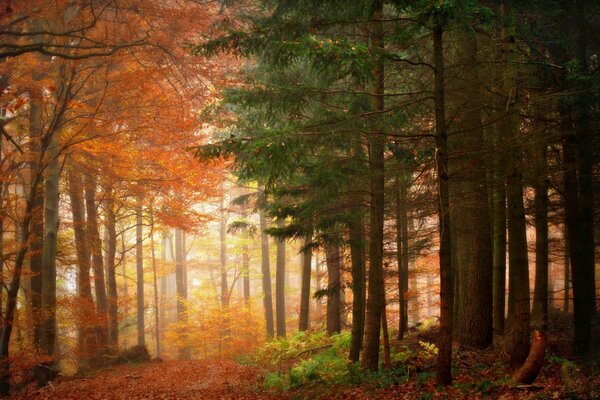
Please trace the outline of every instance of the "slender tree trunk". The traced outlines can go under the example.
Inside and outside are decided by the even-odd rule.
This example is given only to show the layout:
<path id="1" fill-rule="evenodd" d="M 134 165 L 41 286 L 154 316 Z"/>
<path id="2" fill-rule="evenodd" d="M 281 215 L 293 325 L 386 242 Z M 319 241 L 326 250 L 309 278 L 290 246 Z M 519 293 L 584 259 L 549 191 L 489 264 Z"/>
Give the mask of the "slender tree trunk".
<path id="1" fill-rule="evenodd" d="M 176 273 L 177 310 L 177 322 L 184 325 L 188 323 L 187 306 L 187 289 L 185 271 L 183 233 L 181 229 L 177 228 L 175 232 L 175 251 Z M 190 359 L 190 354 L 188 344 L 186 343 L 179 348 L 179 358 L 185 360 Z"/>
<path id="2" fill-rule="evenodd" d="M 284 239 L 276 239 L 276 246 L 277 255 L 276 260 L 276 317 L 277 337 L 286 337 L 285 301 L 285 267 L 286 269 L 285 260 L 286 256 L 285 252 L 286 248 Z M 285 222 L 280 219 L 277 222 L 277 227 L 282 230 L 285 226 Z"/>
<path id="3" fill-rule="evenodd" d="M 545 136 L 546 132 L 542 132 L 540 139 L 541 143 L 537 145 L 536 166 L 535 199 L 535 218 L 536 240 L 536 267 L 534 297 L 532 317 L 534 321 L 541 326 L 542 331 L 546 331 L 548 323 L 548 281 L 549 249 L 548 226 L 548 192 L 547 169 L 547 153 Z"/>
<path id="4" fill-rule="evenodd" d="M 231 331 L 230 326 L 229 310 L 230 296 L 227 272 L 227 246 L 226 239 L 227 217 L 225 213 L 224 202 L 224 195 L 221 199 L 220 222 L 220 227 L 219 231 L 220 237 L 220 298 L 223 315 L 222 321 L 223 325 L 222 335 L 223 339 L 227 341 L 230 340 Z"/>
<path id="5" fill-rule="evenodd" d="M 42 253 L 42 315 L 41 350 L 49 356 L 55 356 L 56 326 L 56 265 L 57 243 L 59 223 L 59 194 L 60 164 L 59 154 L 60 148 L 60 140 L 59 133 L 55 132 L 51 137 L 47 152 L 44 185 L 44 239 Z"/>
<path id="6" fill-rule="evenodd" d="M 366 295 L 365 272 L 365 242 L 364 223 L 362 213 L 351 218 L 348 225 L 349 230 L 351 261 L 352 285 L 353 296 L 352 315 L 352 325 L 350 355 L 350 360 L 358 363 L 363 341 L 365 318 L 365 303 Z"/>
<path id="7" fill-rule="evenodd" d="M 564 253 L 564 272 L 563 276 L 564 284 L 564 296 L 563 310 L 566 314 L 569 312 L 570 294 L 570 256 L 568 235 L 567 230 L 567 225 L 565 221 L 563 229 Z"/>
<path id="8" fill-rule="evenodd" d="M 384 151 L 385 141 L 384 132 L 376 127 L 369 136 L 369 163 L 370 197 L 369 279 L 368 294 L 366 309 L 364 346 L 362 364 L 365 369 L 374 371 L 378 369 L 379 360 L 380 328 L 382 307 L 381 300 L 381 294 L 384 290 L 383 273 L 383 233 L 384 211 Z M 373 94 L 371 100 L 371 107 L 373 111 L 380 112 L 384 110 L 384 66 L 383 57 L 384 47 L 383 12 L 383 0 L 375 0 L 372 5 L 372 10 L 370 27 L 371 47 L 371 56 L 373 63 L 374 84 L 370 89 Z"/>
<path id="9" fill-rule="evenodd" d="M 263 294 L 263 299 L 265 315 L 267 338 L 274 338 L 274 329 L 273 312 L 272 293 L 271 278 L 269 257 L 268 240 L 268 234 L 266 233 L 267 225 L 266 217 L 263 210 L 259 210 L 259 218 L 261 237 L 261 265 Z"/>
<path id="10" fill-rule="evenodd" d="M 153 276 L 154 302 L 154 315 L 155 319 L 154 323 L 155 327 L 155 345 L 156 357 L 160 359 L 161 353 L 160 327 L 159 312 L 160 308 L 159 303 L 159 296 L 158 287 L 157 272 L 155 251 L 154 232 L 154 218 L 153 211 L 154 210 L 150 209 L 150 224 L 151 232 L 150 237 L 151 257 Z"/>
<path id="11" fill-rule="evenodd" d="M 385 292 L 381 294 L 383 298 L 382 303 L 383 303 L 382 316 L 382 334 L 383 338 L 384 360 L 384 369 L 391 369 L 391 353 L 389 335 L 387 318 L 386 305 Z"/>
<path id="12" fill-rule="evenodd" d="M 95 355 L 96 346 L 95 327 L 91 326 L 87 318 L 94 313 L 94 305 L 91 291 L 90 272 L 91 264 L 90 266 L 91 254 L 86 229 L 85 221 L 84 198 L 84 189 L 82 176 L 76 172 L 71 168 L 68 172 L 68 182 L 73 224 L 73 228 L 75 235 L 75 246 L 76 250 L 78 267 L 77 272 L 77 283 L 79 303 L 79 318 L 78 325 L 80 338 L 79 339 L 79 352 L 80 366 L 86 368 L 90 366 L 91 361 Z"/>
<path id="13" fill-rule="evenodd" d="M 336 236 L 326 241 L 326 258 L 328 275 L 327 298 L 327 331 L 330 335 L 332 334 L 341 332 L 341 323 L 340 316 L 341 304 L 340 299 L 341 279 L 341 270 L 340 266 L 341 260 L 338 241 L 338 237 Z"/>
<path id="14" fill-rule="evenodd" d="M 136 214 L 136 284 L 137 324 L 137 346 L 145 346 L 145 325 L 144 316 L 145 312 L 144 297 L 144 276 L 143 253 L 143 219 L 142 208 L 143 196 L 140 192 L 137 197 L 135 210 Z"/>
<path id="15" fill-rule="evenodd" d="M 397 176 L 396 181 L 396 238 L 397 254 L 398 276 L 399 304 L 399 322 L 398 339 L 402 339 L 408 330 L 408 304 L 407 300 L 408 284 L 408 262 L 409 258 L 408 239 L 408 217 L 406 207 L 407 203 L 406 184 L 403 177 Z"/>
<path id="16" fill-rule="evenodd" d="M 452 381 L 451 369 L 452 365 L 452 346 L 454 298 L 453 288 L 454 290 L 451 257 L 451 227 L 449 197 L 449 190 L 447 128 L 445 114 L 445 88 L 444 77 L 445 73 L 443 51 L 443 35 L 444 31 L 442 26 L 438 26 L 433 31 L 434 76 L 435 129 L 436 133 L 436 163 L 438 183 L 438 210 L 440 243 L 439 248 L 440 282 L 440 330 L 438 342 L 437 383 L 443 385 L 450 385 Z"/>
<path id="17" fill-rule="evenodd" d="M 299 331 L 306 331 L 309 327 L 310 317 L 309 319 L 310 299 L 311 290 L 310 292 L 311 280 L 312 250 L 310 247 L 312 240 L 312 228 L 309 227 L 303 241 L 303 248 L 301 256 L 302 271 L 301 278 L 301 295 L 300 304 L 299 327 Z"/>
<path id="18" fill-rule="evenodd" d="M 102 254 L 102 245 L 98 225 L 98 218 L 95 198 L 97 183 L 95 176 L 89 173 L 85 175 L 85 198 L 87 218 L 87 230 L 92 258 L 92 265 L 94 280 L 94 286 L 96 302 L 96 309 L 100 322 L 97 331 L 97 335 L 100 348 L 100 355 L 106 354 L 108 343 L 108 320 L 107 316 L 108 304 L 105 281 L 104 266 Z"/>
<path id="19" fill-rule="evenodd" d="M 504 71 L 503 82 L 505 95 L 507 99 L 507 115 L 504 121 L 504 135 L 508 141 L 506 163 L 507 167 L 506 184 L 507 201 L 509 262 L 509 299 L 508 322 L 509 333 L 508 350 L 511 368 L 516 368 L 524 362 L 529 352 L 530 336 L 530 302 L 528 256 L 525 213 L 523 201 L 523 192 L 521 154 L 520 121 L 518 107 L 518 93 L 515 64 L 511 62 L 515 57 L 515 47 L 513 41 L 506 39 L 504 47 L 507 62 Z M 504 38 L 514 37 L 514 24 L 509 22 L 502 36 Z M 508 9 L 507 15 L 511 13 Z"/>
<path id="20" fill-rule="evenodd" d="M 116 278 L 116 267 L 115 263 L 117 247 L 116 218 L 114 205 L 112 184 L 107 184 L 104 190 L 106 198 L 105 203 L 105 217 L 104 221 L 105 227 L 106 245 L 106 260 L 105 264 L 106 270 L 107 295 L 108 317 L 108 344 L 111 354 L 117 354 L 119 347 L 118 314 L 118 294 Z"/>
<path id="21" fill-rule="evenodd" d="M 497 127 L 492 127 L 492 149 L 493 153 L 492 160 L 491 204 L 492 210 L 492 230 L 493 274 L 493 321 L 494 331 L 498 334 L 503 334 L 505 326 L 506 290 L 506 247 L 507 243 L 506 228 L 506 198 L 505 175 L 505 150 L 501 144 L 501 135 L 504 133 Z"/>
<path id="22" fill-rule="evenodd" d="M 247 242 L 248 240 L 247 228 L 245 225 L 242 229 L 242 236 L 243 240 L 242 249 L 242 265 L 243 285 L 243 289 L 244 303 L 246 307 L 250 307 L 250 285 L 249 262 L 250 258 L 249 254 L 249 250 Z M 242 219 L 243 219 L 245 223 L 248 216 L 247 204 L 242 205 L 241 215 Z"/>

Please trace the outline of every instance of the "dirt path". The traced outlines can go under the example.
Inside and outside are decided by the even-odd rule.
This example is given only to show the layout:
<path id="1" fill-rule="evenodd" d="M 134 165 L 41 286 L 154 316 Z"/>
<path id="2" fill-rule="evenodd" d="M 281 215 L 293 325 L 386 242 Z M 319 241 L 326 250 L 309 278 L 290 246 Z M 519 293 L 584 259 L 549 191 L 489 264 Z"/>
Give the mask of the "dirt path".
<path id="1" fill-rule="evenodd" d="M 254 368 L 242 366 L 233 362 L 219 361 L 169 361 L 142 365 L 119 366 L 99 372 L 92 377 L 85 379 L 60 379 L 50 387 L 39 389 L 34 386 L 30 386 L 15 394 L 11 398 L 20 400 L 47 399 L 65 400 L 154 399 L 168 400 L 175 399 L 285 399 L 282 395 L 269 394 L 260 389 L 263 375 Z"/>

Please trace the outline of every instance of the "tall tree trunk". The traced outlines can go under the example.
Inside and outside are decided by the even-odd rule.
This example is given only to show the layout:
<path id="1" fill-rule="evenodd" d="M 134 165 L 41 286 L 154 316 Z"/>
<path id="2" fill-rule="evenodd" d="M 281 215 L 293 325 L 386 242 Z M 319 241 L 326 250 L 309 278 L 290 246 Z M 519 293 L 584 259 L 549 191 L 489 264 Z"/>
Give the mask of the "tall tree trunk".
<path id="1" fill-rule="evenodd" d="M 100 355 L 106 354 L 108 343 L 108 321 L 107 314 L 108 304 L 105 281 L 104 266 L 102 254 L 102 245 L 98 225 L 98 217 L 95 198 L 97 183 L 95 176 L 89 173 L 85 175 L 85 198 L 87 218 L 87 226 L 88 240 L 90 245 L 92 260 L 92 265 L 94 280 L 94 286 L 96 302 L 96 309 L 100 322 L 96 333 L 98 338 L 100 349 Z"/>
<path id="2" fill-rule="evenodd" d="M 30 289 L 31 308 L 33 319 L 33 342 L 35 349 L 39 348 L 42 342 L 41 338 L 42 334 L 42 292 L 43 288 L 42 265 L 43 235 L 44 237 L 44 190 L 42 182 L 39 182 L 34 201 L 31 228 L 31 238 L 29 254 L 29 267 L 31 272 L 30 283 Z M 39 161 L 35 156 L 41 153 L 41 143 L 43 131 L 42 122 L 42 94 L 37 92 L 29 92 L 30 100 L 29 120 L 30 150 L 31 154 L 34 155 L 31 165 L 31 171 L 36 171 L 40 170 Z M 37 81 L 42 77 L 36 72 L 33 76 L 33 80 Z"/>
<path id="3" fill-rule="evenodd" d="M 535 218 L 536 240 L 536 267 L 534 296 L 532 318 L 536 323 L 540 325 L 542 330 L 546 331 L 548 323 L 548 272 L 549 258 L 548 217 L 548 192 L 547 169 L 547 153 L 545 136 L 546 132 L 542 132 L 539 139 L 540 143 L 536 147 L 536 170 L 535 193 Z"/>
<path id="4" fill-rule="evenodd" d="M 563 276 L 564 284 L 564 295 L 563 312 L 568 313 L 570 306 L 569 307 L 570 299 L 570 256 L 568 235 L 567 230 L 567 225 L 565 221 L 563 228 L 564 254 L 564 272 Z"/>
<path id="5" fill-rule="evenodd" d="M 227 341 L 230 340 L 231 331 L 230 326 L 229 310 L 230 296 L 227 272 L 227 246 L 226 239 L 227 217 L 225 213 L 224 202 L 224 195 L 221 198 L 220 223 L 219 235 L 220 237 L 220 299 L 223 316 L 222 320 L 223 326 L 222 335 L 223 339 Z"/>
<path id="6" fill-rule="evenodd" d="M 492 129 L 492 148 L 493 154 L 492 159 L 491 186 L 492 230 L 493 274 L 493 323 L 494 331 L 499 334 L 503 334 L 505 326 L 506 290 L 506 251 L 507 241 L 506 230 L 507 226 L 506 221 L 506 212 L 505 161 L 505 149 L 501 143 L 503 132 L 499 127 L 495 126 Z"/>
<path id="7" fill-rule="evenodd" d="M 453 331 L 454 289 L 451 258 L 451 226 L 449 198 L 449 192 L 447 127 L 445 115 L 445 88 L 444 77 L 445 73 L 443 51 L 443 36 L 444 30 L 442 26 L 437 26 L 433 33 L 434 81 L 435 123 L 436 141 L 436 162 L 438 186 L 438 210 L 440 243 L 439 248 L 440 290 L 440 330 L 438 342 L 437 379 L 438 384 L 450 385 L 452 381 L 451 369 L 452 365 L 452 337 Z"/>
<path id="8" fill-rule="evenodd" d="M 160 358 L 161 354 L 161 350 L 159 310 L 160 310 L 159 300 L 158 283 L 157 277 L 156 258 L 155 253 L 154 230 L 155 227 L 154 222 L 154 215 L 151 207 L 149 216 L 150 218 L 150 226 L 151 232 L 150 237 L 151 257 L 153 277 L 154 301 L 154 315 L 155 319 L 154 323 L 155 327 L 155 345 L 156 357 Z"/>
<path id="9" fill-rule="evenodd" d="M 117 354 L 119 347 L 118 314 L 118 294 L 116 278 L 116 267 L 115 263 L 117 247 L 116 218 L 112 184 L 105 184 L 104 191 L 106 197 L 105 204 L 105 220 L 104 218 L 106 243 L 105 244 L 106 260 L 105 264 L 106 270 L 108 325 L 108 343 L 111 354 Z"/>
<path id="10" fill-rule="evenodd" d="M 268 234 L 266 233 L 267 225 L 266 217 L 263 210 L 259 210 L 259 219 L 261 238 L 261 268 L 262 276 L 263 298 L 266 326 L 267 338 L 274 338 L 273 304 L 272 301 L 272 292 L 268 242 Z"/>
<path id="11" fill-rule="evenodd" d="M 507 18 L 508 23 L 502 35 L 503 39 L 506 64 L 504 68 L 503 85 L 506 98 L 506 115 L 503 126 L 507 144 L 507 164 L 506 184 L 508 228 L 509 268 L 509 297 L 508 324 L 509 333 L 508 350 L 510 358 L 509 362 L 512 368 L 520 366 L 526 359 L 529 351 L 530 307 L 528 256 L 525 213 L 523 201 L 523 192 L 521 154 L 520 121 L 518 107 L 518 89 L 516 81 L 515 55 L 516 50 L 514 40 L 510 40 L 515 34 L 515 28 L 511 18 Z M 506 9 L 507 16 L 512 12 Z"/>
<path id="12" fill-rule="evenodd" d="M 310 320 L 309 316 L 310 302 L 310 297 L 311 275 L 312 271 L 311 267 L 312 263 L 312 250 L 310 247 L 312 240 L 312 227 L 309 227 L 303 241 L 303 247 L 301 257 L 301 266 L 302 270 L 301 275 L 301 295 L 300 304 L 299 327 L 299 331 L 304 331 L 308 330 Z"/>
<path id="13" fill-rule="evenodd" d="M 59 218 L 59 182 L 61 169 L 59 156 L 60 148 L 60 133 L 56 132 L 51 136 L 45 160 L 47 162 L 45 171 L 44 186 L 44 239 L 42 253 L 42 305 L 41 342 L 40 347 L 43 353 L 49 356 L 55 356 L 56 328 L 56 261 Z"/>
<path id="14" fill-rule="evenodd" d="M 574 348 L 576 354 L 584 354 L 588 352 L 591 338 L 591 322 L 596 310 L 595 275 L 594 214 L 594 184 L 593 180 L 594 152 L 594 136 L 597 130 L 592 122 L 590 99 L 593 97 L 586 79 L 576 79 L 574 87 L 570 88 L 576 93 L 572 113 L 572 120 L 563 133 L 563 155 L 565 166 L 564 180 L 565 190 L 565 211 L 570 254 L 570 263 L 573 298 L 574 324 L 575 331 Z M 568 10 L 575 18 L 577 29 L 576 40 L 574 44 L 575 56 L 579 69 L 576 74 L 589 74 L 587 49 L 590 23 L 586 19 L 588 2 L 580 0 L 568 3 Z"/>
<path id="15" fill-rule="evenodd" d="M 404 176 L 396 176 L 396 238 L 397 254 L 398 276 L 399 306 L 399 322 L 398 339 L 402 339 L 408 330 L 408 303 L 407 299 L 408 285 L 408 263 L 409 259 L 408 238 L 407 191 L 406 184 Z"/>
<path id="16" fill-rule="evenodd" d="M 79 333 L 79 351 L 80 367 L 86 368 L 90 366 L 91 362 L 95 355 L 96 346 L 95 327 L 91 326 L 88 317 L 94 313 L 94 307 L 91 290 L 90 273 L 90 264 L 91 256 L 85 223 L 84 196 L 84 189 L 82 176 L 71 167 L 68 172 L 68 183 L 71 206 L 74 233 L 78 267 L 77 272 L 77 283 L 79 307 L 79 319 L 78 323 Z"/>
<path id="17" fill-rule="evenodd" d="M 285 261 L 286 256 L 285 251 L 286 246 L 284 239 L 277 239 L 276 242 L 276 317 L 277 337 L 286 337 L 285 300 L 285 266 L 286 268 Z M 282 230 L 285 226 L 285 222 L 281 219 L 277 219 L 277 227 Z"/>
<path id="18" fill-rule="evenodd" d="M 477 57 L 477 39 L 473 31 L 461 30 L 456 33 L 456 60 L 462 65 L 460 77 L 455 77 L 452 83 L 454 90 L 453 96 L 460 114 L 453 123 L 454 131 L 448 138 L 449 152 L 450 196 L 450 212 L 453 223 L 451 231 L 455 242 L 457 268 L 460 291 L 458 300 L 455 330 L 461 345 L 474 348 L 485 348 L 491 345 L 493 336 L 492 283 L 493 277 L 490 226 L 486 180 L 485 158 L 481 109 L 482 104 Z"/>
<path id="19" fill-rule="evenodd" d="M 242 266 L 243 288 L 244 303 L 246 307 L 250 307 L 250 285 L 249 262 L 250 258 L 249 254 L 248 239 L 247 227 L 244 225 L 242 229 Z M 243 204 L 241 211 L 241 216 L 245 223 L 248 216 L 247 204 Z"/>
<path id="20" fill-rule="evenodd" d="M 137 346 L 145 346 L 145 327 L 144 316 L 145 312 L 144 301 L 144 276 L 143 253 L 143 217 L 142 210 L 143 194 L 139 193 L 137 196 L 135 212 L 136 214 L 136 276 L 136 293 L 137 327 Z"/>
<path id="21" fill-rule="evenodd" d="M 362 364 L 365 369 L 374 371 L 378 369 L 379 359 L 379 343 L 382 307 L 381 300 L 381 294 L 384 289 L 383 274 L 383 233 L 384 211 L 384 154 L 385 138 L 383 130 L 379 129 L 374 122 L 375 128 L 369 136 L 369 163 L 370 197 L 369 272 L 368 298 L 366 307 L 365 332 Z M 374 79 L 372 88 L 371 109 L 375 112 L 382 112 L 384 108 L 384 64 L 383 60 L 384 44 L 383 15 L 383 0 L 375 0 L 372 5 L 370 32 L 371 41 L 370 56 L 373 62 L 373 75 Z"/>
<path id="22" fill-rule="evenodd" d="M 340 318 L 341 304 L 340 300 L 341 282 L 341 258 L 339 249 L 338 236 L 336 235 L 327 240 L 325 244 L 326 250 L 326 259 L 328 276 L 327 297 L 327 331 L 330 335 L 332 334 L 341 332 L 341 322 Z"/>
<path id="23" fill-rule="evenodd" d="M 176 273 L 177 310 L 177 322 L 183 324 L 187 324 L 188 320 L 187 307 L 187 290 L 185 268 L 185 263 L 184 259 L 185 255 L 184 251 L 183 234 L 182 230 L 180 228 L 176 228 L 175 233 L 175 251 Z M 179 349 L 179 358 L 185 360 L 190 358 L 190 351 L 187 343 L 187 338 L 184 338 L 186 341 Z"/>
<path id="24" fill-rule="evenodd" d="M 363 341 L 365 318 L 365 301 L 366 297 L 365 266 L 365 238 L 363 217 L 360 212 L 358 215 L 351 217 L 348 225 L 350 245 L 353 300 L 352 311 L 352 325 L 350 355 L 350 360 L 358 363 Z"/>

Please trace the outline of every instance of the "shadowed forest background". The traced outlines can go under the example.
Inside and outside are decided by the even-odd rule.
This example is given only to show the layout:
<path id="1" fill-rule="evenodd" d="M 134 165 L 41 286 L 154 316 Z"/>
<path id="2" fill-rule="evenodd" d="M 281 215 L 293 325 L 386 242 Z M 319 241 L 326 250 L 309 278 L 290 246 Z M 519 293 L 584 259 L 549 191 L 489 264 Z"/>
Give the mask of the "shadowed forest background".
<path id="1" fill-rule="evenodd" d="M 0 0 L 0 393 L 25 398 L 77 398 L 90 391 L 103 398 L 199 398 L 477 398 L 593 398 L 600 395 L 598 253 L 599 222 L 600 6 L 596 1 L 529 0 L 525 1 L 423 0 L 413 1 L 155 0 Z"/>

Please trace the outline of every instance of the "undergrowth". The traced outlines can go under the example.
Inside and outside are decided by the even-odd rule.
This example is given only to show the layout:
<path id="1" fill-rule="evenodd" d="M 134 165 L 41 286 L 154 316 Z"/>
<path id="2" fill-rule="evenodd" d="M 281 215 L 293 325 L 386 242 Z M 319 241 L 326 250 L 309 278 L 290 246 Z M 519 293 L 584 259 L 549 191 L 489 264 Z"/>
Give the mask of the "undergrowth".
<path id="1" fill-rule="evenodd" d="M 265 380 L 265 387 L 272 389 L 287 390 L 294 389 L 315 384 L 329 386 L 344 386 L 368 383 L 381 387 L 401 383 L 406 381 L 410 372 L 407 361 L 419 357 L 425 359 L 430 357 L 431 352 L 437 351 L 434 345 L 428 343 L 423 345 L 421 349 L 417 350 L 418 354 L 407 348 L 397 350 L 391 349 L 392 369 L 381 368 L 376 372 L 363 371 L 358 363 L 353 363 L 348 360 L 351 338 L 351 334 L 346 332 L 330 336 L 323 332 L 316 332 L 310 333 L 300 332 L 288 338 L 279 338 L 266 343 L 245 359 L 241 361 L 247 364 L 259 365 L 267 369 Z"/>

